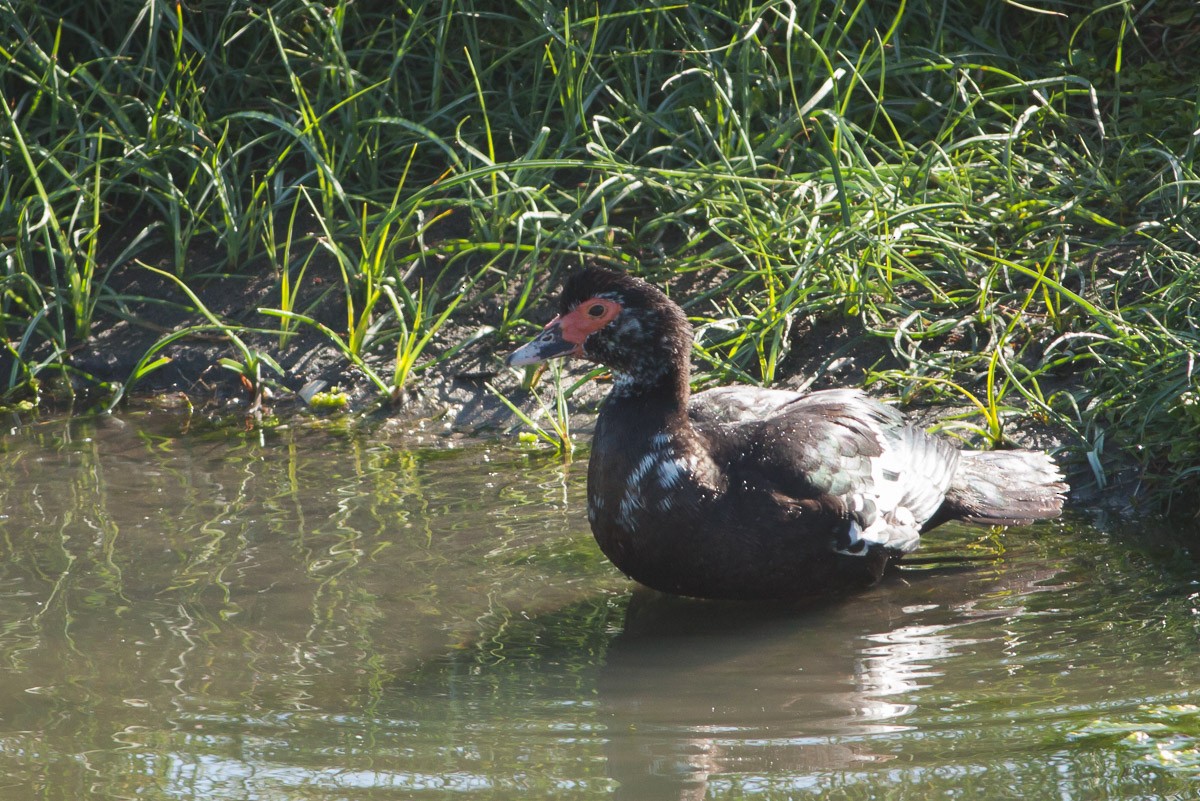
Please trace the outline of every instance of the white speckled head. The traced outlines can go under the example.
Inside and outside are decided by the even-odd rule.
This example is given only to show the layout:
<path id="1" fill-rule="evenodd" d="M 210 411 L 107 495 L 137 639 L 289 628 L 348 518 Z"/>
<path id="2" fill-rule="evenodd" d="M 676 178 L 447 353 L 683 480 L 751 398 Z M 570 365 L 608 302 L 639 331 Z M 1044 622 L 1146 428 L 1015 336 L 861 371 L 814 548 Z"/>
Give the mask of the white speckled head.
<path id="1" fill-rule="evenodd" d="M 605 365 L 614 371 L 614 394 L 633 394 L 668 379 L 673 381 L 681 372 L 685 379 L 688 373 L 691 344 L 691 328 L 681 309 L 655 287 L 641 280 L 620 272 L 598 268 L 587 268 L 572 275 L 565 284 L 560 301 L 560 316 L 566 318 L 599 303 L 613 303 L 620 311 L 585 338 L 579 355 Z"/>

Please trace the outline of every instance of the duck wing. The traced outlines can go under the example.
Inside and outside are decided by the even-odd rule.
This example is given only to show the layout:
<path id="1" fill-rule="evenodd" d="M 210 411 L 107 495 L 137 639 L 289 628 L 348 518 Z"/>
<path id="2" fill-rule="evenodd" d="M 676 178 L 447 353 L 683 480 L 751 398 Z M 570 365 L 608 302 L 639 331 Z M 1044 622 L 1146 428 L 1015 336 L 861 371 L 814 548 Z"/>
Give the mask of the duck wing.
<path id="1" fill-rule="evenodd" d="M 768 488 L 779 504 L 803 510 L 799 519 L 818 517 L 831 523 L 834 549 L 851 555 L 866 555 L 875 545 L 900 554 L 916 549 L 924 523 L 934 517 L 944 501 L 959 462 L 959 452 L 952 444 L 906 425 L 900 412 L 855 390 L 828 390 L 808 394 L 747 388 L 731 388 L 700 393 L 688 412 L 724 451 L 735 483 Z"/>
<path id="2" fill-rule="evenodd" d="M 788 405 L 812 396 L 793 391 L 742 386 L 731 386 L 707 390 L 693 395 L 689 399 L 688 413 L 694 424 L 717 425 L 759 421 L 772 417 Z M 812 393 L 817 395 L 825 393 Z"/>

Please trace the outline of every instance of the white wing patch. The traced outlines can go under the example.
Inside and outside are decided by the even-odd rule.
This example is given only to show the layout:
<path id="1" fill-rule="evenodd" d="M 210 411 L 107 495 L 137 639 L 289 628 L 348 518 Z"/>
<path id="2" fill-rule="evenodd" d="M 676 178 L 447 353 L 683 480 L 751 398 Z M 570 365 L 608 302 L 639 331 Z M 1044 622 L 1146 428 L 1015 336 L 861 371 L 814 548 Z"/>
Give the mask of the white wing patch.
<path id="1" fill-rule="evenodd" d="M 848 532 L 849 544 L 843 548 L 836 548 L 833 550 L 837 553 L 849 556 L 863 556 L 867 554 L 871 543 L 862 537 L 863 531 L 857 521 L 851 520 Z"/>
<path id="2" fill-rule="evenodd" d="M 851 556 L 867 556 L 872 546 L 881 546 L 893 551 L 908 553 L 919 547 L 920 527 L 910 511 L 904 507 L 899 507 L 890 512 L 879 511 L 869 525 L 864 527 L 855 519 L 851 519 L 847 534 L 847 544 L 843 547 L 833 549 L 838 553 Z"/>
<path id="3" fill-rule="evenodd" d="M 904 553 L 908 553 L 918 548 L 920 536 L 919 526 L 910 511 L 904 507 L 899 507 L 890 513 L 881 514 L 876 521 L 861 531 L 861 537 L 866 543 L 876 544 Z"/>
<path id="4" fill-rule="evenodd" d="M 870 459 L 872 487 L 875 504 L 883 515 L 900 510 L 907 489 L 901 479 L 908 467 L 902 454 L 891 448 L 881 435 L 876 432 L 876 439 L 882 451 L 879 456 Z"/>
<path id="5" fill-rule="evenodd" d="M 846 546 L 835 550 L 846 555 L 864 556 L 874 544 L 901 553 L 909 553 L 919 546 L 921 524 L 941 505 L 946 487 L 941 485 L 940 476 L 926 475 L 924 460 L 935 454 L 944 458 L 944 451 L 935 445 L 929 448 L 925 445 L 932 440 L 904 438 L 890 440 L 878 432 L 873 432 L 882 452 L 869 460 L 871 471 L 871 486 L 867 492 L 856 494 L 848 499 L 852 510 L 859 518 L 850 522 Z M 940 471 L 948 477 L 949 472 L 944 469 Z"/>

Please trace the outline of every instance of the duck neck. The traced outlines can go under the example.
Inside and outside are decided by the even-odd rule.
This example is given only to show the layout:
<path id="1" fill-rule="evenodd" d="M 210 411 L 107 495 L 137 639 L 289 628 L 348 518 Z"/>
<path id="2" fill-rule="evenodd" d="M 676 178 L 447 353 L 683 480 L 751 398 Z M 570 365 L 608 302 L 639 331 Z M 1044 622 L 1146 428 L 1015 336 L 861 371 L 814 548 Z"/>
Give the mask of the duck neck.
<path id="1" fill-rule="evenodd" d="M 646 368 L 635 373 L 614 370 L 614 383 L 603 409 L 605 416 L 616 416 L 629 421 L 637 421 L 638 427 L 648 426 L 658 429 L 676 429 L 689 427 L 687 408 L 690 395 L 690 387 L 687 371 L 671 361 L 664 360 L 657 370 Z"/>

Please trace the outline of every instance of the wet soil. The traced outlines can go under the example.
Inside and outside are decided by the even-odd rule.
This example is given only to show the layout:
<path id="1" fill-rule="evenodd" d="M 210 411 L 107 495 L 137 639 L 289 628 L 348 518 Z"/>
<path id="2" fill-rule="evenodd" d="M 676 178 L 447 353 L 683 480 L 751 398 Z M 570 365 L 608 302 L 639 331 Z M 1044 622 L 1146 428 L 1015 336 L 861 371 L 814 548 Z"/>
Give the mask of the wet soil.
<path id="1" fill-rule="evenodd" d="M 385 401 L 370 380 L 321 331 L 301 323 L 286 338 L 277 333 L 279 321 L 259 310 L 280 307 L 280 286 L 276 275 L 216 275 L 188 282 L 206 308 L 219 319 L 230 324 L 250 351 L 266 355 L 282 369 L 281 375 L 264 365 L 261 372 L 270 390 L 266 404 L 272 414 L 305 410 L 313 388 L 338 389 L 348 397 L 347 410 L 407 420 L 436 418 L 469 435 L 502 430 L 513 424 L 513 415 L 484 385 L 490 384 L 520 404 L 533 398 L 521 387 L 521 372 L 504 367 L 503 357 L 536 329 L 532 326 L 505 339 L 497 335 L 506 299 L 496 297 L 463 307 L 435 336 L 421 362 L 429 363 L 412 378 L 402 395 Z M 119 314 L 101 313 L 93 336 L 70 352 L 71 365 L 79 372 L 75 391 L 86 392 L 90 384 L 126 382 L 148 351 L 169 360 L 127 388 L 132 400 L 184 401 L 196 409 L 228 413 L 250 408 L 254 394 L 238 372 L 221 365 L 221 359 L 242 361 L 240 350 L 228 335 L 206 326 L 208 319 L 197 309 L 179 304 L 180 292 L 174 283 L 149 271 L 132 268 L 111 278 L 107 287 L 120 298 Z M 896 366 L 886 343 L 850 321 L 805 319 L 794 325 L 789 353 L 781 365 L 783 387 L 813 389 L 861 383 L 866 368 Z M 311 264 L 294 308 L 344 336 L 348 323 L 342 278 L 331 264 Z M 571 397 L 584 429 L 607 390 L 606 378 L 581 385 Z M 390 378 L 395 357 L 394 344 L 388 343 L 362 354 L 365 362 L 381 377 Z M 558 287 L 547 280 L 527 317 L 537 326 L 553 317 L 552 295 Z M 671 292 L 681 298 L 703 286 L 691 275 Z M 567 368 L 572 377 L 582 376 L 589 367 L 575 363 Z M 163 345 L 164 340 L 179 332 L 184 335 Z"/>
<path id="2" fill-rule="evenodd" d="M 506 339 L 497 335 L 507 298 L 495 297 L 463 305 L 428 346 L 422 368 L 399 395 L 388 399 L 323 333 L 308 325 L 297 325 L 287 337 L 278 334 L 279 321 L 259 309 L 281 307 L 277 272 L 189 277 L 189 285 L 207 309 L 219 319 L 240 328 L 236 334 L 252 352 L 266 355 L 282 369 L 279 375 L 263 363 L 264 392 L 260 397 L 239 373 L 222 365 L 222 359 L 241 361 L 240 351 L 226 333 L 205 326 L 208 320 L 198 309 L 179 304 L 181 294 L 174 282 L 134 265 L 110 277 L 106 286 L 114 300 L 101 305 L 93 336 L 70 352 L 77 397 L 85 400 L 99 383 L 126 383 L 148 351 L 169 360 L 128 387 L 127 403 L 185 407 L 192 412 L 221 420 L 245 416 L 249 426 L 268 418 L 321 414 L 308 405 L 314 391 L 335 389 L 346 397 L 344 409 L 385 427 L 408 430 L 416 427 L 454 437 L 493 436 L 522 427 L 513 414 L 488 388 L 489 384 L 530 413 L 538 409 L 538 400 L 522 386 L 522 373 L 504 366 L 502 357 L 536 329 L 519 330 Z M 867 371 L 902 367 L 886 340 L 866 332 L 858 320 L 805 318 L 794 322 L 777 386 L 805 390 L 862 385 Z M 342 334 L 349 328 L 343 278 L 332 260 L 313 260 L 301 284 L 293 309 Z M 587 434 L 609 383 L 603 378 L 581 384 L 571 397 L 572 431 Z M 1066 433 L 1033 419 L 1023 419 L 1007 429 L 1013 445 L 1055 449 L 1068 441 Z M 536 326 L 550 319 L 559 278 L 548 272 L 526 317 Z M 668 289 L 675 298 L 688 298 L 706 290 L 717 277 L 693 274 L 675 278 Z M 392 375 L 395 343 L 387 343 L 363 354 L 364 362 L 386 380 Z M 970 408 L 939 405 L 904 409 L 915 424 L 925 426 Z M 577 363 L 566 368 L 572 380 L 585 374 L 588 366 Z M 944 348 L 968 348 L 971 343 L 948 337 Z M 179 331 L 184 335 L 162 344 Z"/>

